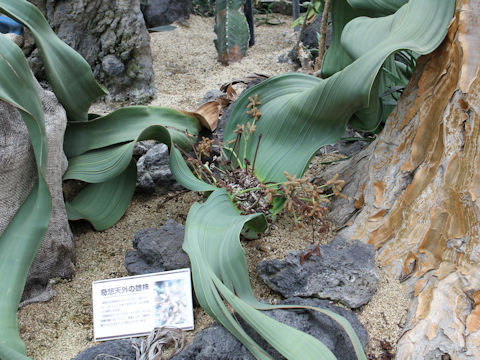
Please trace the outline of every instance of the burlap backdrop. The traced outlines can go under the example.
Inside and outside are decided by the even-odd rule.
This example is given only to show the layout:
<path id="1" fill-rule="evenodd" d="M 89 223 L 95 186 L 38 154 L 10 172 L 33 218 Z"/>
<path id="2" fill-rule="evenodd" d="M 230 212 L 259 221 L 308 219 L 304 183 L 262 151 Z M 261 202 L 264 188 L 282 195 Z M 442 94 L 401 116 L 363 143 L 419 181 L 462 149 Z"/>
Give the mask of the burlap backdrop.
<path id="1" fill-rule="evenodd" d="M 62 176 L 67 166 L 67 160 L 63 152 L 63 138 L 66 125 L 66 113 L 55 97 L 53 93 L 42 89 L 38 86 L 45 113 L 46 128 L 48 139 L 48 151 L 47 182 L 53 198 L 53 209 L 47 232 L 44 238 L 40 249 L 31 267 L 23 296 L 23 301 L 42 294 L 45 301 L 45 290 L 50 278 L 60 277 L 67 278 L 72 276 L 74 272 L 74 245 L 73 238 L 67 219 L 62 191 Z M 37 177 L 34 154 L 26 127 L 18 111 L 7 103 L 0 101 L 0 235 L 28 195 Z"/>

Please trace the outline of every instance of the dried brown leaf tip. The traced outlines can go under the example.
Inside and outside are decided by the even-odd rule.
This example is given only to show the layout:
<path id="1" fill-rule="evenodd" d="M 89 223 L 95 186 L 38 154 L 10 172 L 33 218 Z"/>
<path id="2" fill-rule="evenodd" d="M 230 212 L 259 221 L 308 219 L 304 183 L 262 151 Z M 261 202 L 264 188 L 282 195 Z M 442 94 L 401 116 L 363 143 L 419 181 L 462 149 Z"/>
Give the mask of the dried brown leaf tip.
<path id="1" fill-rule="evenodd" d="M 197 109 L 195 113 L 201 116 L 197 116 L 201 124 L 201 125 L 208 129 L 208 130 L 213 131 L 216 129 L 218 122 L 218 118 L 222 111 L 222 106 L 218 98 L 217 100 L 211 101 L 204 104 Z"/>
<path id="2" fill-rule="evenodd" d="M 233 84 L 228 84 L 227 88 L 226 89 L 227 99 L 232 101 L 236 99 L 238 96 L 235 90 L 232 85 Z"/>

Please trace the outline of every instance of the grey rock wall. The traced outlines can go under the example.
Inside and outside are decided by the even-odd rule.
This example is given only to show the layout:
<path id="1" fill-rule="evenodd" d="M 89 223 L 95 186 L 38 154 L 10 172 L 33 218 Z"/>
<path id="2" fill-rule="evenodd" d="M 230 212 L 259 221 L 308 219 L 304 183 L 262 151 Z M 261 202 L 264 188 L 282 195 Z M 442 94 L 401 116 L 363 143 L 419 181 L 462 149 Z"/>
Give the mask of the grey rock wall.
<path id="1" fill-rule="evenodd" d="M 155 97 L 154 78 L 150 45 L 150 40 L 140 8 L 140 0 L 29 0 L 43 12 L 53 29 L 61 39 L 80 53 L 91 66 L 97 80 L 108 89 L 110 93 L 106 98 L 111 101 L 126 101 L 134 103 L 144 103 Z M 31 35 L 27 31 L 25 40 L 24 51 L 34 72 L 38 78 L 44 79 L 43 66 Z"/>

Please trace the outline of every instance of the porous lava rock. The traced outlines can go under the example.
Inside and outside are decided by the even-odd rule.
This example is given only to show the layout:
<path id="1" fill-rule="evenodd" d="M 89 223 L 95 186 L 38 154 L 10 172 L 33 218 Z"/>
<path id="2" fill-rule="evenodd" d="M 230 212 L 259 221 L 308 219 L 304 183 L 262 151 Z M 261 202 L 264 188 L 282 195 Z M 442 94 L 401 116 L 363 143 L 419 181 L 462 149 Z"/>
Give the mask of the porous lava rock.
<path id="1" fill-rule="evenodd" d="M 314 252 L 302 265 L 300 262 L 301 250 L 288 253 L 284 260 L 275 259 L 262 261 L 256 266 L 260 276 L 269 287 L 287 297 L 295 296 L 308 297 L 312 296 L 339 301 L 351 308 L 357 308 L 369 302 L 376 290 L 379 277 L 375 266 L 374 251 L 372 246 L 359 241 L 348 242 L 343 238 L 338 236 L 329 244 L 320 246 L 320 256 Z"/>

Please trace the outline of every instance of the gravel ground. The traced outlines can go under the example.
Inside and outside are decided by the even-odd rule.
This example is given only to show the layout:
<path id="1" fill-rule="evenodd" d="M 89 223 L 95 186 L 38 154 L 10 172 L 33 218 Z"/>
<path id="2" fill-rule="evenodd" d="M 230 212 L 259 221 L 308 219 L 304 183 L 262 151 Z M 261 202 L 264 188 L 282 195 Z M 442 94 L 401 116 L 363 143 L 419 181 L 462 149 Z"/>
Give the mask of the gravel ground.
<path id="1" fill-rule="evenodd" d="M 36 360 L 69 360 L 84 349 L 94 345 L 91 300 L 91 281 L 126 276 L 123 261 L 126 250 L 130 249 L 134 233 L 145 227 L 161 227 L 169 218 L 184 224 L 190 206 L 202 198 L 197 194 L 189 192 L 169 200 L 164 196 L 148 196 L 136 194 L 125 215 L 116 225 L 106 231 L 96 232 L 87 224 L 81 222 L 73 224 L 77 252 L 76 275 L 72 281 L 57 280 L 53 287 L 57 294 L 50 302 L 27 305 L 19 311 L 19 323 L 22 336 L 26 343 L 29 356 Z M 193 16 L 184 24 L 179 24 L 174 31 L 151 34 L 151 41 L 158 97 L 150 104 L 194 111 L 207 90 L 216 89 L 222 84 L 236 78 L 241 78 L 254 72 L 274 75 L 292 70 L 290 65 L 277 62 L 278 55 L 289 50 L 295 42 L 288 18 L 280 16 L 284 24 L 276 26 L 262 26 L 256 28 L 256 45 L 248 50 L 247 56 L 240 62 L 226 67 L 216 61 L 216 51 L 213 44 L 213 18 L 204 18 Z M 371 337 L 371 345 L 378 350 L 378 340 L 385 339 L 395 344 L 401 333 L 401 324 L 405 317 L 407 300 L 400 284 L 380 269 L 381 279 L 379 289 L 371 302 L 358 312 L 359 317 L 366 327 Z M 289 251 L 303 249 L 310 243 L 312 235 L 311 229 L 296 229 L 291 218 L 281 215 L 268 236 L 253 244 L 245 244 L 252 286 L 257 297 L 273 300 L 280 297 L 265 286 L 256 273 L 256 263 L 265 258 L 282 257 Z M 194 333 L 209 325 L 212 320 L 200 309 L 195 309 L 195 331 L 188 332 L 187 338 L 190 342 Z M 110 104 L 97 104 L 95 109 L 109 109 L 117 106 Z M 312 169 L 318 171 L 319 165 L 313 165 Z"/>

